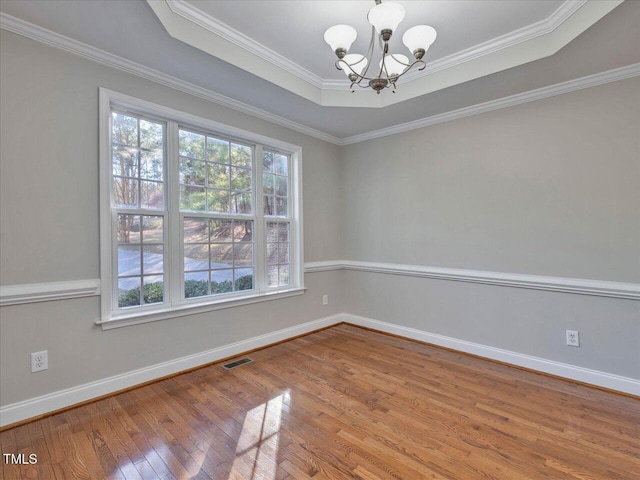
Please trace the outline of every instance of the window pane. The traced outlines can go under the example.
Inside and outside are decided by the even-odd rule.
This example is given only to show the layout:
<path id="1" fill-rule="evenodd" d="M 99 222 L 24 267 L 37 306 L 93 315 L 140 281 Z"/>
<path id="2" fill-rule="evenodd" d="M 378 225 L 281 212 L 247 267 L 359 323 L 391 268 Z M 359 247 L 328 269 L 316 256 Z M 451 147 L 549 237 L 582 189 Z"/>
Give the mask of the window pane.
<path id="1" fill-rule="evenodd" d="M 264 174 L 263 172 L 263 191 L 265 195 L 273 195 L 274 193 L 274 175 L 265 172 Z"/>
<path id="2" fill-rule="evenodd" d="M 277 155 L 277 153 L 274 157 L 274 172 L 280 175 L 288 176 L 288 157 L 284 155 Z"/>
<path id="3" fill-rule="evenodd" d="M 202 242 L 207 243 L 209 239 L 208 228 L 208 220 L 204 219 L 185 218 L 183 227 L 184 243 L 195 243 Z"/>
<path id="4" fill-rule="evenodd" d="M 278 285 L 278 266 L 268 266 L 267 269 L 267 286 L 270 287 L 277 287 Z"/>
<path id="5" fill-rule="evenodd" d="M 130 278 L 118 279 L 118 307 L 121 308 L 140 305 L 140 277 Z"/>
<path id="6" fill-rule="evenodd" d="M 240 145 L 231 143 L 231 165 L 241 166 L 245 167 L 250 168 L 252 164 L 252 148 L 248 146 Z"/>
<path id="7" fill-rule="evenodd" d="M 114 177 L 113 186 L 113 198 L 115 206 L 120 207 L 138 208 L 138 180 L 129 178 L 119 177 Z"/>
<path id="8" fill-rule="evenodd" d="M 143 151 L 141 155 L 141 167 L 140 176 L 145 179 L 161 181 L 163 180 L 163 152 L 160 148 L 159 150 L 147 151 Z"/>
<path id="9" fill-rule="evenodd" d="M 217 243 L 232 242 L 233 238 L 233 222 L 230 220 L 210 220 L 210 239 L 211 243 Z"/>
<path id="10" fill-rule="evenodd" d="M 287 196 L 287 177 L 280 176 L 276 176 L 275 179 L 275 189 L 276 195 L 282 196 L 285 197 Z"/>
<path id="11" fill-rule="evenodd" d="M 275 213 L 275 200 L 274 196 L 266 195 L 264 197 L 264 215 L 273 216 Z"/>
<path id="12" fill-rule="evenodd" d="M 276 243 L 268 243 L 267 246 L 267 264 L 270 265 L 277 265 L 278 263 L 278 244 Z"/>
<path id="13" fill-rule="evenodd" d="M 267 222 L 267 241 L 270 242 L 276 242 L 278 238 L 278 232 L 279 224 L 275 222 Z"/>
<path id="14" fill-rule="evenodd" d="M 243 168 L 231 167 L 231 188 L 235 190 L 251 190 L 251 170 Z"/>
<path id="15" fill-rule="evenodd" d="M 222 189 L 228 189 L 230 185 L 229 174 L 229 167 L 225 165 L 215 163 L 207 165 L 208 177 L 208 186 L 217 188 Z"/>
<path id="16" fill-rule="evenodd" d="M 114 145 L 112 149 L 112 161 L 113 167 L 112 171 L 113 175 L 128 177 L 132 177 L 134 178 L 138 176 L 138 169 L 139 153 L 138 149 L 134 147 L 116 146 Z"/>
<path id="17" fill-rule="evenodd" d="M 253 269 L 240 269 L 236 271 L 235 290 L 248 290 L 253 289 Z"/>
<path id="18" fill-rule="evenodd" d="M 287 215 L 287 198 L 281 197 L 277 197 L 275 198 L 276 204 L 276 211 L 275 215 L 278 216 L 286 217 Z"/>
<path id="19" fill-rule="evenodd" d="M 118 245 L 118 276 L 126 276 L 141 275 L 141 257 L 140 246 L 136 245 L 135 246 L 125 245 Z"/>
<path id="20" fill-rule="evenodd" d="M 163 243 L 163 216 L 142 216 L 143 230 L 142 239 L 144 243 Z"/>
<path id="21" fill-rule="evenodd" d="M 162 275 L 155 275 L 153 276 L 147 276 L 143 277 L 143 300 L 145 304 L 162 303 L 164 300 L 164 284 Z"/>
<path id="22" fill-rule="evenodd" d="M 185 273 L 184 280 L 185 298 L 190 298 L 208 295 L 209 291 L 208 272 L 198 272 L 194 273 Z"/>
<path id="23" fill-rule="evenodd" d="M 276 155 L 272 152 L 265 150 L 263 152 L 263 170 L 266 172 L 273 172 L 274 170 L 274 157 Z"/>
<path id="24" fill-rule="evenodd" d="M 152 245 L 150 246 L 143 246 L 143 274 L 156 274 L 164 272 L 163 265 L 163 245 Z"/>
<path id="25" fill-rule="evenodd" d="M 141 119 L 139 124 L 140 132 L 140 147 L 144 149 L 155 150 L 161 150 L 163 146 L 163 125 L 158 123 L 148 121 L 148 120 Z"/>
<path id="26" fill-rule="evenodd" d="M 213 138 L 207 136 L 207 160 L 220 163 L 229 163 L 229 143 L 226 141 Z"/>
<path id="27" fill-rule="evenodd" d="M 210 269 L 220 269 L 229 268 L 233 267 L 233 248 L 232 244 L 229 243 L 225 244 L 212 244 L 210 248 L 210 263 L 211 261 Z"/>
<path id="28" fill-rule="evenodd" d="M 232 268 L 227 270 L 215 270 L 211 272 L 211 294 L 227 293 L 233 291 L 233 272 Z"/>
<path id="29" fill-rule="evenodd" d="M 114 112 L 112 112 L 112 142 L 120 144 L 134 146 L 138 146 L 138 123 L 136 118 L 127 116 Z"/>
<path id="30" fill-rule="evenodd" d="M 224 190 L 208 189 L 207 191 L 208 211 L 218 213 L 229 213 L 229 197 L 230 193 L 229 190 Z"/>
<path id="31" fill-rule="evenodd" d="M 205 203 L 205 191 L 204 187 L 188 186 L 180 186 L 180 210 L 200 211 L 204 211 Z"/>
<path id="32" fill-rule="evenodd" d="M 236 192 L 231 192 L 231 213 L 248 214 L 252 213 L 252 197 L 250 193 Z"/>
<path id="33" fill-rule="evenodd" d="M 205 186 L 205 162 L 201 161 L 188 159 L 184 158 L 180 158 L 179 164 L 180 176 L 180 184 L 198 185 Z"/>
<path id="34" fill-rule="evenodd" d="M 140 183 L 141 193 L 141 208 L 152 209 L 164 209 L 164 202 L 163 183 L 159 182 L 147 181 L 142 180 Z"/>
<path id="35" fill-rule="evenodd" d="M 289 239 L 289 223 L 279 223 L 278 226 L 278 241 L 281 242 L 287 242 Z"/>
<path id="36" fill-rule="evenodd" d="M 288 285 L 290 282 L 289 269 L 289 265 L 281 265 L 279 268 L 279 285 L 281 286 Z"/>
<path id="37" fill-rule="evenodd" d="M 193 132 L 189 132 L 184 130 L 179 130 L 179 156 L 186 156 L 195 159 L 204 159 L 204 155 L 205 139 L 204 135 L 198 134 Z"/>
<path id="38" fill-rule="evenodd" d="M 253 244 L 247 244 L 241 243 L 239 244 L 235 244 L 233 249 L 234 265 L 236 267 L 248 267 L 253 265 Z"/>
<path id="39" fill-rule="evenodd" d="M 185 245 L 184 250 L 184 271 L 187 272 L 192 271 L 209 270 L 209 246 L 205 244 L 203 245 Z"/>
<path id="40" fill-rule="evenodd" d="M 288 243 L 279 243 L 278 246 L 278 263 L 281 264 L 288 264 L 289 262 L 289 247 Z"/>
<path id="41" fill-rule="evenodd" d="M 140 216 L 136 215 L 130 215 L 118 214 L 118 222 L 117 241 L 120 243 L 140 243 Z"/>
<path id="42" fill-rule="evenodd" d="M 235 220 L 233 227 L 234 229 L 233 234 L 235 242 L 252 242 L 253 221 L 241 221 Z"/>

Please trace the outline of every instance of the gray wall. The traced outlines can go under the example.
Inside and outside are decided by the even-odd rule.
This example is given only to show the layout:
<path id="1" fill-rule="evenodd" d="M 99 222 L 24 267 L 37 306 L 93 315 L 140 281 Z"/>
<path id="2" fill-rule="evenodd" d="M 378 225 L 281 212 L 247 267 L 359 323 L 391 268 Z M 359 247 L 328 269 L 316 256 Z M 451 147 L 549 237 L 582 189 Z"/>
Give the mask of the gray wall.
<path id="1" fill-rule="evenodd" d="M 97 109 L 99 86 L 303 146 L 305 259 L 309 261 L 347 259 L 629 282 L 640 282 L 640 248 L 639 83 L 638 78 L 341 148 L 3 31 L 1 35 L 0 226 L 0 284 L 7 285 L 99 278 Z M 638 302 L 577 295 L 356 272 L 325 272 L 306 275 L 307 294 L 297 297 L 107 331 L 93 326 L 99 315 L 98 297 L 4 307 L 0 312 L 0 406 L 221 346 L 344 311 L 439 334 L 640 379 L 640 313 Z M 51 368 L 36 375 L 29 374 L 29 352 L 48 349 Z M 564 347 L 564 329 L 580 329 L 582 348 Z M 330 294 L 331 305 L 321 307 L 323 293 Z"/>
<path id="2" fill-rule="evenodd" d="M 340 236 L 342 201 L 339 178 L 339 147 L 219 106 L 1 30 L 1 50 L 0 213 L 0 284 L 10 285 L 99 278 L 98 179 L 98 90 L 100 86 L 301 146 L 303 150 L 304 237 L 306 261 L 332 260 L 344 257 Z M 0 406 L 195 353 L 341 312 L 339 272 L 306 274 L 307 293 L 297 297 L 107 331 L 92 325 L 99 317 L 98 297 L 3 307 L 0 312 Z M 49 351 L 49 370 L 35 375 L 30 374 L 29 353 L 45 349 Z M 323 294 L 330 294 L 330 305 L 323 308 L 321 300 Z"/>
<path id="3" fill-rule="evenodd" d="M 637 283 L 640 277 L 640 79 L 635 78 L 354 145 L 343 148 L 343 186 L 345 194 L 345 247 L 348 260 L 406 264 Z M 630 377 L 640 378 L 640 302 L 625 300 L 368 273 L 349 272 L 345 274 L 346 312 L 478 343 Z M 564 330 L 580 330 L 581 348 L 566 347 Z"/>

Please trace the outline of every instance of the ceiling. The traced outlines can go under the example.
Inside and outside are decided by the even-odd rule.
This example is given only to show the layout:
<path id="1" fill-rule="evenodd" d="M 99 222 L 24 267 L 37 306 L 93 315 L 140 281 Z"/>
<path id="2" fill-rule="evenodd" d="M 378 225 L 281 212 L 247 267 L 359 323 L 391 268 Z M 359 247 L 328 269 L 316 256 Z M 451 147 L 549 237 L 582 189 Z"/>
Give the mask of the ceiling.
<path id="1" fill-rule="evenodd" d="M 354 25 L 359 36 L 350 51 L 365 51 L 370 35 L 365 16 L 374 1 L 298 1 L 98 0 L 19 1 L 3 0 L 0 4 L 3 29 L 8 23 L 25 22 L 178 79 L 277 119 L 282 119 L 339 140 L 445 113 L 621 67 L 640 63 L 640 2 L 612 0 L 456 0 L 438 1 L 398 0 L 408 12 L 391 44 L 394 51 L 406 50 L 399 38 L 404 30 L 421 22 L 436 27 L 438 38 L 427 54 L 428 69 L 399 83 L 397 95 L 387 90 L 377 95 L 370 91 L 348 92 L 348 83 L 334 66 L 335 56 L 323 39 L 323 30 L 339 22 Z"/>

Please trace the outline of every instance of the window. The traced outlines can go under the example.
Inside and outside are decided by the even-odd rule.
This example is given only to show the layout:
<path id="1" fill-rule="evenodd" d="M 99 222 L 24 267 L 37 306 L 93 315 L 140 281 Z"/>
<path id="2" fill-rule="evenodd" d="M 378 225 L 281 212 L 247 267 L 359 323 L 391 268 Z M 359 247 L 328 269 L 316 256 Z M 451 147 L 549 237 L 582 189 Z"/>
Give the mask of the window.
<path id="1" fill-rule="evenodd" d="M 176 316 L 262 300 L 268 298 L 302 293 L 302 269 L 300 183 L 300 148 L 106 90 L 101 88 L 100 119 L 101 167 L 101 260 L 103 325 L 122 325 Z"/>

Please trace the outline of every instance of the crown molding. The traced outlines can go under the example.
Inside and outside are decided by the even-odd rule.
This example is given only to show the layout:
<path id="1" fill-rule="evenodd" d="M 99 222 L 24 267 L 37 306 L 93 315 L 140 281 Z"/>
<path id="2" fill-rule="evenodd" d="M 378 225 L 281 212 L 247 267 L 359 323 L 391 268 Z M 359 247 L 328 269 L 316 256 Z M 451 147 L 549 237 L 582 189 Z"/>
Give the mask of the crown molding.
<path id="1" fill-rule="evenodd" d="M 232 28 L 210 15 L 195 7 L 191 4 L 182 0 L 166 0 L 169 7 L 172 12 L 200 26 L 210 32 L 257 56 L 305 81 L 318 88 L 323 88 L 324 80 L 319 76 L 313 73 L 239 31 Z"/>
<path id="2" fill-rule="evenodd" d="M 250 105 L 183 80 L 173 76 L 145 66 L 86 44 L 4 13 L 0 11 L 0 28 L 5 30 L 62 50 L 140 77 L 203 99 L 222 106 L 290 129 L 337 145 L 341 139 L 334 136 Z"/>
<path id="3" fill-rule="evenodd" d="M 231 109 L 339 146 L 344 146 L 413 130 L 546 98 L 582 89 L 635 77 L 640 75 L 640 63 L 627 66 L 514 95 L 397 125 L 343 138 L 338 137 L 290 120 L 164 73 L 112 54 L 4 13 L 0 11 L 0 28 L 62 50 L 166 86 Z"/>
<path id="4" fill-rule="evenodd" d="M 397 125 L 344 138 L 339 141 L 339 146 L 344 146 L 426 127 L 479 114 L 485 113 L 522 104 L 605 84 L 640 76 L 640 63 L 638 63 L 605 72 L 595 74 L 549 86 L 479 104 Z"/>
<path id="5" fill-rule="evenodd" d="M 590 0 L 566 0 L 548 18 L 500 36 L 451 55 L 427 63 L 427 67 L 422 71 L 412 71 L 405 75 L 403 84 L 410 82 L 421 76 L 430 75 L 456 66 L 464 63 L 519 44 L 553 32 Z"/>
<path id="6" fill-rule="evenodd" d="M 229 26 L 184 0 L 146 0 L 170 34 L 178 39 L 318 104 L 323 106 L 346 107 L 381 108 L 542 58 L 552 55 L 624 1 L 622 0 L 566 0 L 547 18 L 451 55 L 428 63 L 425 70 L 408 72 L 401 81 L 402 89 L 392 96 L 354 95 L 349 91 L 349 82 L 344 79 L 324 79 Z M 204 31 L 194 31 L 193 25 L 200 27 Z"/>

